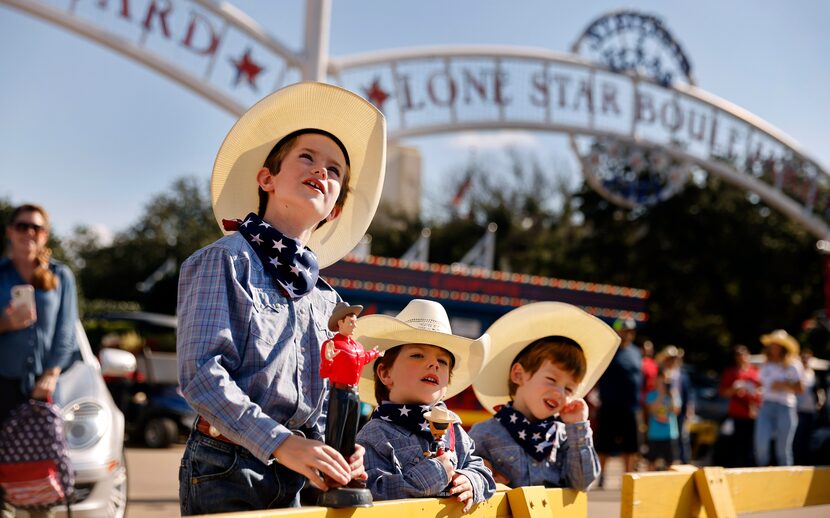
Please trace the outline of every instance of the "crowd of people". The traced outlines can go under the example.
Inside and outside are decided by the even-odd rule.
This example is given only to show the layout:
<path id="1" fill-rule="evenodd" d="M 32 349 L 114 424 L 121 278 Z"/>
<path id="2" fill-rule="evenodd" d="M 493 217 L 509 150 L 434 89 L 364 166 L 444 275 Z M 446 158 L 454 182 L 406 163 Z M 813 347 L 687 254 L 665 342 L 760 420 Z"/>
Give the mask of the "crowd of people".
<path id="1" fill-rule="evenodd" d="M 813 354 L 809 349 L 800 350 L 797 340 L 784 330 L 776 330 L 760 337 L 764 361 L 758 367 L 752 363 L 749 349 L 744 345 L 737 345 L 732 349 L 734 364 L 721 373 L 718 394 L 728 401 L 727 414 L 719 426 L 719 434 L 713 460 L 718 464 L 730 467 L 810 465 L 810 439 L 820 411 L 825 403 L 825 393 L 810 365 Z M 622 340 L 620 348 L 589 400 L 597 409 L 593 423 L 597 430 L 597 448 L 603 467 L 609 456 L 622 456 L 626 472 L 639 470 L 641 458 L 649 470 L 665 469 L 673 463 L 691 463 L 690 425 L 695 419 L 695 394 L 690 377 L 683 365 L 684 349 L 668 344 L 655 355 L 653 343 L 647 339 L 635 346 L 637 324 L 633 319 L 616 320 L 614 326 Z"/>

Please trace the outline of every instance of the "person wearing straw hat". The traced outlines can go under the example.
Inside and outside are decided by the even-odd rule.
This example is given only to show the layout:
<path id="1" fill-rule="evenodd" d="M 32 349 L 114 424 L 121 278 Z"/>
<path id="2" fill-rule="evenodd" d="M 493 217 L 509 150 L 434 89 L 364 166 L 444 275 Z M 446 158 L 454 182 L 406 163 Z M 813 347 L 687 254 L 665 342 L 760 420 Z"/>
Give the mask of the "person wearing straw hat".
<path id="1" fill-rule="evenodd" d="M 475 340 L 453 335 L 446 311 L 438 302 L 414 298 L 397 316 L 371 315 L 359 318 L 359 341 L 368 347 L 376 347 L 385 354 L 372 365 L 364 368 L 359 385 L 361 400 L 377 406 L 368 423 L 358 432 L 357 442 L 366 448 L 364 463 L 368 478 L 367 484 L 376 500 L 422 497 L 451 496 L 464 503 L 464 512 L 494 495 L 496 482 L 480 457 L 474 454 L 474 444 L 458 422 L 451 424 L 442 439 L 445 452 L 431 456 L 433 437 L 428 419 L 446 415 L 444 401 L 468 387 L 479 373 L 489 353 L 489 338 L 486 334 Z"/>
<path id="2" fill-rule="evenodd" d="M 761 467 L 769 465 L 770 451 L 770 442 L 774 437 L 777 466 L 793 466 L 793 455 L 792 444 L 797 425 L 796 395 L 803 392 L 803 372 L 798 358 L 799 345 L 795 338 L 781 328 L 759 338 L 765 349 L 766 361 L 761 367 L 759 374 L 761 385 L 761 403 L 756 420 L 754 435 L 755 458 L 757 465 Z"/>
<path id="3" fill-rule="evenodd" d="M 384 116 L 365 99 L 334 85 L 308 82 L 288 86 L 265 97 L 243 114 L 230 131 L 216 156 L 211 182 L 211 199 L 216 220 L 228 235 L 191 255 L 181 266 L 178 300 L 178 367 L 182 394 L 199 415 L 188 440 L 179 474 L 182 515 L 266 509 L 299 505 L 299 492 L 306 482 L 321 490 L 329 490 L 324 474 L 340 485 L 365 476 L 361 447 L 348 459 L 323 442 L 328 385 L 320 376 L 320 345 L 332 335 L 325 324 L 340 298 L 319 276 L 319 269 L 334 263 L 353 249 L 368 228 L 381 194 L 385 167 L 386 131 Z"/>
<path id="4" fill-rule="evenodd" d="M 686 372 L 682 368 L 683 360 L 685 353 L 684 349 L 673 345 L 667 345 L 656 355 L 655 360 L 659 368 L 663 370 L 672 390 L 679 395 L 681 403 L 677 419 L 679 436 L 677 438 L 677 459 L 684 464 L 689 464 L 691 460 L 691 450 L 690 423 L 695 414 L 695 408 L 691 380 Z"/>
<path id="5" fill-rule="evenodd" d="M 473 426 L 470 435 L 475 440 L 479 454 L 490 464 L 498 480 L 513 487 L 539 485 L 587 490 L 600 473 L 599 459 L 593 447 L 587 404 L 582 399 L 599 378 L 610 362 L 621 340 L 614 330 L 597 318 L 571 305 L 557 302 L 536 302 L 513 310 L 500 318 L 486 330 L 492 341 L 492 356 L 472 385 L 479 402 L 495 416 Z"/>

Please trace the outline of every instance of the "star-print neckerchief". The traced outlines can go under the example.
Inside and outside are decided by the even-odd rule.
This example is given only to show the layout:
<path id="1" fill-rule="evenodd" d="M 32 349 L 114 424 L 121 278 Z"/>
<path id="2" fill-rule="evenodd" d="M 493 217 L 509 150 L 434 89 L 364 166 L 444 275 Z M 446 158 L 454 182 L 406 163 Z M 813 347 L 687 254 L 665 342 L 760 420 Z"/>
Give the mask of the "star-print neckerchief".
<path id="1" fill-rule="evenodd" d="M 532 424 L 521 412 L 513 408 L 512 404 L 508 403 L 499 409 L 494 416 L 496 420 L 504 426 L 516 442 L 530 455 L 538 461 L 548 458 L 555 460 L 556 451 L 559 447 L 559 439 L 556 425 L 557 419 L 553 417 Z"/>
<path id="2" fill-rule="evenodd" d="M 430 430 L 429 424 L 422 414 L 431 410 L 430 405 L 404 404 L 399 404 L 386 402 L 379 405 L 374 411 L 372 415 L 372 419 L 380 419 L 400 426 L 426 439 L 431 443 L 434 439 Z M 444 402 L 439 402 L 435 407 L 445 407 Z"/>
<path id="3" fill-rule="evenodd" d="M 319 268 L 316 256 L 311 250 L 303 246 L 297 240 L 285 236 L 278 230 L 263 220 L 254 213 L 249 213 L 245 220 L 223 220 L 223 225 L 226 230 L 237 230 L 251 245 L 263 264 L 266 270 L 278 285 L 282 287 L 289 296 L 294 299 L 300 298 L 310 293 L 316 284 L 319 274 Z"/>

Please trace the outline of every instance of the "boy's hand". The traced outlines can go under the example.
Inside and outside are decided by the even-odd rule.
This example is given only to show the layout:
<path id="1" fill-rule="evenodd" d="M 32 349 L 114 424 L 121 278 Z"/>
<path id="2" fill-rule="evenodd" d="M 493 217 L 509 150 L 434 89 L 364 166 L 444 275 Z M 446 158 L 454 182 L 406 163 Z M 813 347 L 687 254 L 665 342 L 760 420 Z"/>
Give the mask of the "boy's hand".
<path id="1" fill-rule="evenodd" d="M 355 451 L 349 459 L 349 462 L 351 470 L 351 480 L 367 480 L 368 476 L 364 467 L 363 460 L 365 452 L 365 448 L 359 444 L 355 444 Z"/>
<path id="2" fill-rule="evenodd" d="M 496 470 L 495 469 L 490 461 L 486 459 L 482 459 L 485 465 L 491 472 L 495 481 L 495 482 L 504 484 L 509 486 L 509 479 L 502 473 Z"/>
<path id="3" fill-rule="evenodd" d="M 455 495 L 459 502 L 464 502 L 465 504 L 462 512 L 466 513 L 471 507 L 473 503 L 473 499 L 474 495 L 473 490 L 472 483 L 466 475 L 460 473 L 456 473 L 452 478 L 450 493 L 451 495 Z"/>
<path id="4" fill-rule="evenodd" d="M 348 484 L 351 479 L 350 474 L 354 470 L 335 449 L 319 441 L 304 438 L 291 434 L 273 453 L 274 458 L 288 468 L 306 477 L 313 486 L 326 492 L 329 488 L 320 473 L 327 475 L 342 485 Z M 362 469 L 362 451 L 359 461 Z M 359 454 L 356 450 L 355 455 Z M 351 459 L 355 458 L 354 454 Z"/>
<path id="5" fill-rule="evenodd" d="M 587 421 L 588 419 L 588 407 L 584 400 L 585 399 L 575 399 L 563 406 L 560 412 L 560 417 L 565 424 L 572 424 Z"/>
<path id="6" fill-rule="evenodd" d="M 433 458 L 438 461 L 446 471 L 449 480 L 452 480 L 455 474 L 455 462 L 456 458 L 453 452 L 446 451 L 446 452 L 439 456 Z"/>

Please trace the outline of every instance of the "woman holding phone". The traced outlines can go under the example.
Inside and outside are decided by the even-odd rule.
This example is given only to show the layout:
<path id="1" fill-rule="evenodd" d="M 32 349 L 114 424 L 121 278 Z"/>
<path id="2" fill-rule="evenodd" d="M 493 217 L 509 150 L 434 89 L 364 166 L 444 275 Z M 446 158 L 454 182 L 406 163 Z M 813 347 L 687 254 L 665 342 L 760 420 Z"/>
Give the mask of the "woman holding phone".
<path id="1" fill-rule="evenodd" d="M 4 421 L 12 409 L 29 398 L 49 401 L 54 392 L 60 371 L 70 363 L 77 348 L 75 340 L 75 323 L 78 317 L 77 300 L 74 276 L 66 265 L 51 259 L 51 250 L 47 247 L 49 220 L 47 212 L 41 206 L 26 204 L 14 209 L 6 228 L 8 255 L 0 260 L 0 395 L 0 422 Z"/>

